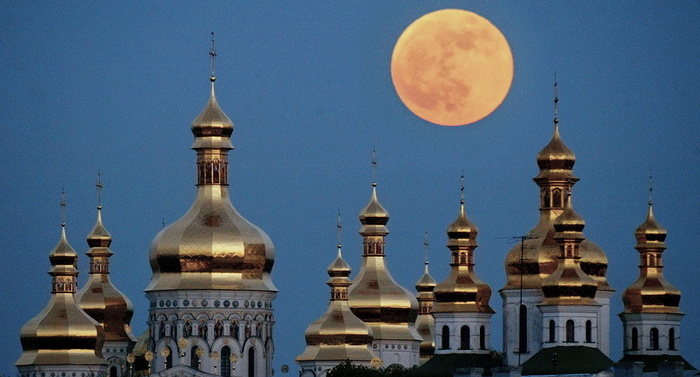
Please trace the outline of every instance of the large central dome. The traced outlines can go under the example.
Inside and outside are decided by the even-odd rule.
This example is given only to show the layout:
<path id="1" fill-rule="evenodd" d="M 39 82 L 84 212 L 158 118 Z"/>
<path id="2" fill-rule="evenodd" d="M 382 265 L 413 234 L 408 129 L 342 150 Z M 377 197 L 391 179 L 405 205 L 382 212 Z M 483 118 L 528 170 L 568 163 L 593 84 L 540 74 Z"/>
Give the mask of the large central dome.
<path id="1" fill-rule="evenodd" d="M 152 279 L 146 291 L 234 289 L 238 290 L 277 291 L 269 276 L 274 263 L 274 246 L 266 233 L 242 217 L 232 205 L 228 191 L 228 151 L 233 149 L 230 139 L 233 129 L 233 123 L 220 108 L 215 97 L 213 76 L 211 96 L 205 108 L 192 124 L 192 131 L 195 137 L 193 148 L 197 153 L 197 196 L 191 208 L 181 219 L 162 230 L 153 240 L 150 251 L 150 262 L 153 273 Z"/>

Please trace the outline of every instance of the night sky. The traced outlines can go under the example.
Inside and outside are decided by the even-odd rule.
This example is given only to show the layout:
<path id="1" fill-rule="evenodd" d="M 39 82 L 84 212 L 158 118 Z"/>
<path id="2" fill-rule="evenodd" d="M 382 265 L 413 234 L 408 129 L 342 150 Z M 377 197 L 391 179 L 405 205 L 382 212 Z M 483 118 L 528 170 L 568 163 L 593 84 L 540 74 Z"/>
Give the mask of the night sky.
<path id="1" fill-rule="evenodd" d="M 603 248 L 609 257 L 608 280 L 615 290 L 611 312 L 611 348 L 614 361 L 622 357 L 621 293 L 639 276 L 634 231 L 647 213 L 649 171 L 653 170 L 655 216 L 668 231 L 664 274 L 682 293 L 681 353 L 695 366 L 700 366 L 700 294 L 697 289 L 700 182 L 700 73 L 700 2 L 581 2 L 517 1 L 247 2 L 52 2 L 4 1 L 0 3 L 0 233 L 0 301 L 5 306 L 0 333 L 0 373 L 15 375 L 21 327 L 44 308 L 51 294 L 48 255 L 60 238 L 60 192 L 66 189 L 68 239 L 79 254 L 80 286 L 87 280 L 86 236 L 96 221 L 96 177 L 100 170 L 103 182 L 103 220 L 112 237 L 111 280 L 135 305 L 132 325 L 137 336 L 146 329 L 147 303 L 143 291 L 152 277 L 147 257 L 150 243 L 159 230 L 184 214 L 194 199 L 196 178 L 190 124 L 208 101 L 210 32 L 217 33 L 217 101 L 235 124 L 229 179 L 233 204 L 243 216 L 267 232 L 277 249 L 272 279 L 280 291 L 275 303 L 275 370 L 287 363 L 296 374 L 294 358 L 304 350 L 304 331 L 328 306 L 327 267 L 336 255 L 336 213 L 343 214 L 343 254 L 356 275 L 362 261 L 358 214 L 370 199 L 372 175 L 371 156 L 376 147 L 378 198 L 390 214 L 386 261 L 395 279 L 410 290 L 423 271 L 423 232 L 429 231 L 431 272 L 439 283 L 449 270 L 446 228 L 458 216 L 461 172 L 465 172 L 467 216 L 479 227 L 476 272 L 494 290 L 491 347 L 501 351 L 502 301 L 497 291 L 505 284 L 504 259 L 512 245 L 506 237 L 525 235 L 538 220 L 538 188 L 531 179 L 537 175 L 536 155 L 552 136 L 554 74 L 559 84 L 559 114 L 562 139 L 578 156 L 574 172 L 582 180 L 573 188 L 573 206 L 586 221 L 584 235 Z M 496 112 L 471 126 L 437 127 L 415 116 L 401 102 L 391 85 L 390 62 L 393 45 L 406 26 L 425 13 L 444 8 L 466 9 L 486 17 L 504 33 L 512 48 L 515 70 L 511 91 Z"/>

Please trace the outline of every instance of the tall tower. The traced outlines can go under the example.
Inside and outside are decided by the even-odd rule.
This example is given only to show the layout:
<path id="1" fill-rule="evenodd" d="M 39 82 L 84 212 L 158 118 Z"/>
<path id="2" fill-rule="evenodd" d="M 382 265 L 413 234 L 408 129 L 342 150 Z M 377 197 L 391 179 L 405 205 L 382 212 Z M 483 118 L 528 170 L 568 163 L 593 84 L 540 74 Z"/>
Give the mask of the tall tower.
<path id="1" fill-rule="evenodd" d="M 123 376 L 127 374 L 127 355 L 133 350 L 136 340 L 131 331 L 130 323 L 133 316 L 133 307 L 131 301 L 113 285 L 110 279 L 110 264 L 109 260 L 113 253 L 109 248 L 112 241 L 111 236 L 104 226 L 102 220 L 101 192 L 102 183 L 98 173 L 97 187 L 98 191 L 97 222 L 87 237 L 87 242 L 90 249 L 86 254 L 90 257 L 90 273 L 88 282 L 76 295 L 76 300 L 82 309 L 102 326 L 104 330 L 105 338 L 102 353 L 108 364 L 110 377 Z"/>
<path id="2" fill-rule="evenodd" d="M 416 329 L 423 339 L 420 345 L 420 364 L 422 365 L 434 355 L 435 349 L 435 320 L 432 313 L 435 305 L 435 299 L 434 290 L 436 286 L 436 282 L 429 272 L 428 247 L 428 236 L 426 231 L 424 244 L 426 256 L 424 273 L 415 284 L 417 292 L 417 299 L 419 307 L 418 315 L 416 321 Z"/>
<path id="3" fill-rule="evenodd" d="M 681 292 L 666 280 L 662 271 L 663 267 L 662 256 L 666 248 L 665 240 L 668 232 L 656 221 L 653 212 L 653 205 L 650 186 L 650 198 L 646 220 L 635 230 L 636 246 L 640 256 L 640 277 L 624 291 L 623 298 L 625 309 L 619 315 L 623 323 L 624 345 L 622 361 L 644 361 L 646 370 L 656 370 L 656 364 L 663 360 L 685 362 L 680 353 L 680 322 L 684 315 L 679 308 Z"/>
<path id="4" fill-rule="evenodd" d="M 432 313 L 435 318 L 436 350 L 436 357 L 443 354 L 473 354 L 490 355 L 489 339 L 490 331 L 490 320 L 494 312 L 489 303 L 491 295 L 491 288 L 477 277 L 474 268 L 474 252 L 478 245 L 476 241 L 479 229 L 467 218 L 464 203 L 464 185 L 462 181 L 462 198 L 460 202 L 460 209 L 458 217 L 447 229 L 448 240 L 447 247 L 451 250 L 450 273 L 447 278 L 436 286 L 435 291 L 436 305 Z"/>
<path id="5" fill-rule="evenodd" d="M 349 289 L 349 305 L 354 314 L 362 320 L 372 331 L 374 336 L 372 348 L 380 357 L 384 367 L 394 364 L 411 367 L 419 363 L 419 349 L 422 338 L 416 331 L 415 324 L 418 308 L 418 304 L 413 294 L 395 282 L 390 274 L 385 261 L 385 236 L 389 233 L 386 225 L 390 216 L 377 199 L 376 182 L 373 182 L 370 202 L 360 213 L 359 218 L 362 225 L 359 233 L 363 236 L 363 261 L 361 269 Z"/>
<path id="6" fill-rule="evenodd" d="M 542 317 L 538 306 L 544 298 L 541 288 L 543 280 L 557 269 L 560 246 L 554 238 L 555 230 L 553 224 L 554 220 L 565 211 L 566 191 L 580 179 L 573 175 L 573 167 L 576 161 L 575 155 L 562 141 L 559 130 L 557 86 L 555 82 L 554 110 L 554 133 L 549 143 L 538 153 L 537 160 L 539 174 L 533 179 L 539 187 L 540 214 L 538 223 L 519 244 L 515 245 L 509 252 L 505 262 L 507 283 L 500 291 L 503 302 L 503 348 L 508 365 L 520 365 L 530 358 L 542 348 Z M 581 269 L 598 283 L 595 300 L 600 304 L 596 332 L 597 346 L 604 354 L 609 355 L 609 345 L 610 297 L 614 291 L 607 282 L 607 257 L 604 251 L 588 239 L 584 239 L 579 246 Z"/>
<path id="7" fill-rule="evenodd" d="M 212 38 L 212 61 L 211 94 L 208 103 L 192 124 L 194 142 L 192 147 L 197 153 L 196 174 L 197 194 L 193 205 L 183 217 L 160 232 L 153 240 L 150 251 L 150 262 L 153 273 L 152 279 L 145 292 L 150 302 L 148 327 L 150 332 L 149 348 L 154 357 L 151 363 L 151 371 L 157 373 L 173 368 L 186 368 L 185 373 L 191 373 L 193 369 L 226 377 L 233 376 L 262 377 L 271 375 L 274 346 L 272 331 L 274 323 L 272 303 L 277 291 L 270 276 L 274 261 L 274 247 L 267 234 L 241 216 L 231 204 L 228 188 L 228 151 L 232 149 L 231 136 L 234 129 L 233 124 L 219 106 L 215 97 L 213 63 L 216 55 Z"/>
<path id="8" fill-rule="evenodd" d="M 330 302 L 328 310 L 318 319 L 308 327 L 305 333 L 307 348 L 295 359 L 301 368 L 300 377 L 322 377 L 331 369 L 347 360 L 359 365 L 370 366 L 372 360 L 378 356 L 371 348 L 373 337 L 371 329 L 356 316 L 352 312 L 348 304 L 348 288 L 351 283 L 349 279 L 351 268 L 342 257 L 341 245 L 339 241 L 337 256 L 327 269 L 330 278 L 327 283 L 331 288 Z"/>
<path id="9" fill-rule="evenodd" d="M 40 376 L 75 376 L 106 377 L 107 365 L 102 354 L 102 348 L 104 340 L 104 329 L 80 308 L 74 297 L 76 289 L 78 272 L 76 267 L 78 255 L 69 244 L 66 237 L 64 213 L 59 244 L 48 254 L 51 265 L 49 274 L 52 278 L 52 286 L 51 297 L 46 307 L 39 314 L 24 325 L 21 331 L 20 336 L 23 352 L 15 364 L 21 377 Z M 61 205 L 65 214 L 65 202 L 62 198 Z"/>

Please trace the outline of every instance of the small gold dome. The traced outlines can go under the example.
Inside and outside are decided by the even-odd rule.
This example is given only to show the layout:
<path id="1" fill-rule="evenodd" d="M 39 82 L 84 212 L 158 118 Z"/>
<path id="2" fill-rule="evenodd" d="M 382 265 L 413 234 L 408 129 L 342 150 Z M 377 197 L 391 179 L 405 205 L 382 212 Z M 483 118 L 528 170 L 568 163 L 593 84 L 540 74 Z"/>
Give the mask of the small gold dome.
<path id="1" fill-rule="evenodd" d="M 228 191 L 228 171 L 227 152 L 233 148 L 230 138 L 234 125 L 219 107 L 214 94 L 214 86 L 212 81 L 212 92 L 208 103 L 191 127 L 195 138 L 192 148 L 197 152 L 197 196 L 191 208 L 182 218 L 164 229 L 156 236 L 151 245 L 150 260 L 153 276 L 146 291 L 227 289 L 265 291 L 277 291 L 270 276 L 274 261 L 274 246 L 266 233 L 241 216 L 232 205 Z"/>
<path id="2" fill-rule="evenodd" d="M 624 313 L 655 313 L 682 314 L 679 307 L 681 296 L 681 291 L 668 282 L 665 278 L 662 271 L 663 267 L 662 254 L 666 248 L 665 239 L 668 233 L 654 218 L 652 203 L 650 201 L 646 220 L 635 230 L 635 236 L 637 243 L 635 247 L 640 252 L 640 276 L 623 294 L 623 302 L 625 306 Z"/>
<path id="3" fill-rule="evenodd" d="M 436 286 L 436 282 L 430 274 L 428 267 L 428 263 L 426 260 L 424 273 L 415 284 L 416 289 L 418 293 L 416 297 L 419 305 L 419 312 L 415 324 L 417 333 L 424 339 L 419 345 L 420 360 L 422 364 L 432 357 L 435 349 L 434 336 L 435 321 L 432 312 L 434 308 L 435 302 L 434 290 Z"/>
<path id="4" fill-rule="evenodd" d="M 370 233 L 378 235 L 387 235 L 388 233 L 386 226 L 389 220 L 389 214 L 383 206 L 379 202 L 377 198 L 376 183 L 372 183 L 372 195 L 370 201 L 366 207 L 361 210 L 359 217 L 362 227 L 360 231 L 361 234 Z"/>
<path id="5" fill-rule="evenodd" d="M 305 335 L 307 346 L 304 352 L 296 358 L 296 362 L 311 361 L 336 361 L 341 362 L 348 359 L 357 362 L 368 362 L 376 356 L 370 351 L 369 346 L 373 339 L 372 330 L 353 313 L 348 305 L 347 288 L 351 283 L 348 277 L 351 271 L 349 266 L 342 257 L 341 249 L 339 244 L 337 257 L 328 268 L 329 280 L 327 284 L 331 287 L 331 300 L 328 310 L 318 319 L 307 328 Z"/>
<path id="6" fill-rule="evenodd" d="M 415 287 L 418 292 L 432 292 L 435 287 L 437 283 L 430 274 L 428 268 L 428 264 L 426 261 L 424 273 L 415 283 Z"/>
<path id="7" fill-rule="evenodd" d="M 565 145 L 560 136 L 559 131 L 558 124 L 555 123 L 555 130 L 552 138 L 548 144 L 540 151 L 537 157 L 537 163 L 541 171 L 547 171 L 572 170 L 576 160 L 575 154 L 573 152 L 569 147 Z"/>
<path id="8" fill-rule="evenodd" d="M 135 338 L 131 332 L 130 323 L 134 313 L 133 306 L 130 300 L 111 283 L 109 276 L 109 259 L 113 254 L 109 248 L 112 240 L 102 221 L 101 206 L 98 206 L 98 216 L 96 224 L 86 239 L 91 249 L 86 253 L 90 258 L 90 274 L 88 282 L 76 295 L 76 300 L 84 311 L 104 327 L 105 335 L 105 341 L 135 342 Z"/>
<path id="9" fill-rule="evenodd" d="M 436 303 L 433 313 L 458 312 L 474 312 L 495 313 L 489 304 L 492 292 L 490 286 L 479 279 L 474 270 L 474 251 L 478 246 L 476 239 L 478 232 L 477 228 L 466 216 L 464 200 L 460 204 L 460 212 L 457 219 L 447 228 L 448 240 L 447 246 L 451 251 L 450 273 L 447 278 L 436 286 L 434 291 Z"/>
<path id="10" fill-rule="evenodd" d="M 104 340 L 104 332 L 101 326 L 91 318 L 79 307 L 74 298 L 75 289 L 78 272 L 75 267 L 78 258 L 77 254 L 68 243 L 64 226 L 58 245 L 50 252 L 49 259 L 52 266 L 49 273 L 52 277 L 52 295 L 47 305 L 42 312 L 25 324 L 21 330 L 20 337 L 23 351 L 15 366 L 41 365 L 106 365 L 102 352 L 102 348 Z"/>

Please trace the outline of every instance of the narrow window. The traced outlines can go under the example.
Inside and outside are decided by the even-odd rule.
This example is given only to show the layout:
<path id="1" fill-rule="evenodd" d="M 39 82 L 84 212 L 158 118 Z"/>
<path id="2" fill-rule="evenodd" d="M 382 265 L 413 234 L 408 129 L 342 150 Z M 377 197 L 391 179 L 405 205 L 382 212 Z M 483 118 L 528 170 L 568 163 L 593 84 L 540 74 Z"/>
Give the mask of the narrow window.
<path id="1" fill-rule="evenodd" d="M 221 373 L 222 377 L 230 377 L 231 375 L 231 359 L 230 361 L 231 353 L 230 349 L 228 346 L 224 346 L 221 350 L 220 354 L 221 360 Z"/>
<path id="2" fill-rule="evenodd" d="M 574 322 L 573 320 L 568 320 L 566 323 L 566 342 L 575 342 Z"/>
<path id="3" fill-rule="evenodd" d="M 550 200 L 550 193 L 549 189 L 546 188 L 542 190 L 543 196 L 542 208 L 547 208 L 551 207 Z"/>
<path id="4" fill-rule="evenodd" d="M 674 328 L 670 328 L 669 331 L 669 344 L 668 346 L 669 350 L 675 350 L 675 330 Z"/>
<path id="5" fill-rule="evenodd" d="M 480 328 L 480 348 L 481 350 L 485 350 L 486 348 L 486 339 L 485 326 L 482 325 Z"/>
<path id="6" fill-rule="evenodd" d="M 556 326 L 555 322 L 554 320 L 550 320 L 549 323 L 549 342 L 555 342 L 556 332 L 555 334 Z"/>
<path id="7" fill-rule="evenodd" d="M 650 331 L 650 349 L 654 350 L 658 350 L 659 348 L 659 332 L 657 328 L 652 328 Z"/>
<path id="8" fill-rule="evenodd" d="M 168 347 L 163 348 L 166 349 L 167 349 L 167 355 L 165 361 L 165 369 L 170 369 L 172 366 L 172 352 L 170 348 Z"/>
<path id="9" fill-rule="evenodd" d="M 639 337 L 638 333 L 638 329 L 635 327 L 636 328 L 632 328 L 631 335 L 631 350 L 637 350 L 639 349 L 638 338 Z"/>
<path id="10" fill-rule="evenodd" d="M 448 326 L 443 326 L 442 329 L 442 341 L 441 348 L 444 349 L 449 349 L 450 347 L 449 335 L 450 337 Z"/>
<path id="11" fill-rule="evenodd" d="M 591 343 L 593 342 L 592 337 L 592 323 L 589 319 L 587 322 L 586 320 L 585 335 L 586 341 L 587 343 Z"/>
<path id="12" fill-rule="evenodd" d="M 553 192 L 553 198 L 552 207 L 562 207 L 562 199 L 561 190 L 559 189 L 555 189 Z"/>
<path id="13" fill-rule="evenodd" d="M 200 347 L 194 346 L 191 348 L 190 355 L 190 365 L 193 369 L 198 370 L 199 370 L 199 361 L 200 363 L 198 352 Z"/>
<path id="14" fill-rule="evenodd" d="M 460 328 L 460 349 L 470 349 L 470 330 L 469 326 L 465 325 Z"/>
<path id="15" fill-rule="evenodd" d="M 527 336 L 528 338 L 527 329 L 528 324 L 527 321 L 527 309 L 525 305 L 520 305 L 519 310 L 519 343 L 518 352 L 524 353 L 527 352 L 527 342 L 528 344 Z"/>
<path id="16" fill-rule="evenodd" d="M 110 377 L 117 377 L 117 368 L 116 366 L 112 366 L 110 369 Z"/>
<path id="17" fill-rule="evenodd" d="M 255 348 L 250 348 L 248 352 L 248 377 L 255 377 L 255 363 L 256 359 L 255 354 Z"/>

